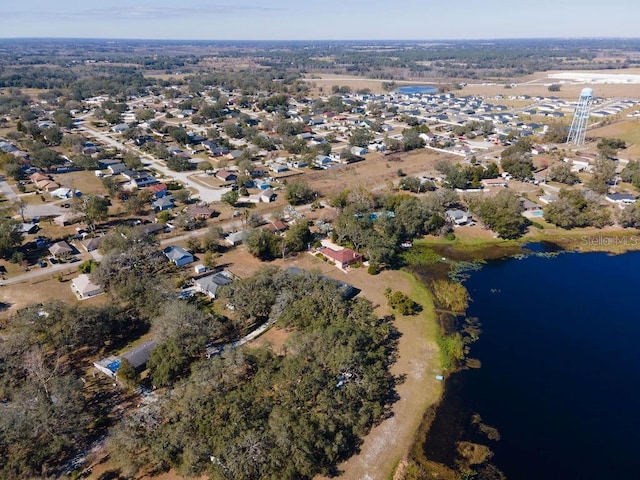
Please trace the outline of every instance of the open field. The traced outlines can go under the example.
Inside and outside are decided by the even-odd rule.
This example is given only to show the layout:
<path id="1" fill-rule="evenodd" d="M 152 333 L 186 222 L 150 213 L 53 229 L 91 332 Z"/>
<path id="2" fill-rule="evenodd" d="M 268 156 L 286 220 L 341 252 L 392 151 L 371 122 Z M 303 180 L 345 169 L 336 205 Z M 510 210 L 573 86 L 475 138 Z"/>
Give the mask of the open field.
<path id="1" fill-rule="evenodd" d="M 577 99 L 582 89 L 586 87 L 594 88 L 594 95 L 598 97 L 613 98 L 640 98 L 640 84 L 626 83 L 613 84 L 605 83 L 595 83 L 565 80 L 556 78 L 550 78 L 551 75 L 570 72 L 559 72 L 551 71 L 538 73 L 524 77 L 511 79 L 499 82 L 484 82 L 480 84 L 473 82 L 464 87 L 460 94 L 466 94 L 490 97 L 498 95 L 511 96 L 527 95 L 536 96 L 554 96 L 573 100 Z M 618 73 L 628 75 L 637 75 L 640 69 L 627 69 L 623 70 L 588 71 L 589 73 L 614 75 Z M 557 92 L 549 92 L 548 86 L 555 83 L 561 85 L 561 90 Z M 505 88 L 505 83 L 513 84 L 512 88 Z"/>
<path id="2" fill-rule="evenodd" d="M 330 196 L 345 189 L 361 186 L 374 191 L 382 191 L 386 186 L 388 181 L 398 181 L 397 170 L 401 169 L 406 175 L 420 175 L 434 170 L 436 162 L 443 159 L 448 159 L 459 162 L 460 158 L 452 155 L 445 155 L 429 150 L 423 149 L 416 151 L 387 156 L 377 153 L 366 154 L 365 161 L 342 166 L 334 167 L 328 170 L 312 172 L 305 175 L 304 179 L 315 189 L 325 196 Z"/>
<path id="3" fill-rule="evenodd" d="M 319 75 L 309 75 L 305 80 L 316 85 L 312 92 L 316 94 L 323 93 L 331 93 L 331 88 L 333 85 L 344 86 L 348 86 L 354 91 L 361 89 L 369 89 L 372 93 L 381 94 L 386 92 L 381 85 L 386 82 L 390 82 L 390 80 L 378 79 L 368 79 L 364 77 L 356 77 L 347 75 L 331 74 L 323 74 Z M 428 85 L 436 87 L 439 85 L 439 82 L 433 82 L 426 79 L 421 79 L 412 81 L 398 80 L 393 81 L 399 86 L 406 85 Z M 443 84 L 449 85 L 448 82 Z M 322 87 L 322 92 L 319 91 Z"/>
<path id="4" fill-rule="evenodd" d="M 592 137 L 604 137 L 619 138 L 623 140 L 629 145 L 627 149 L 619 151 L 618 154 L 621 158 L 633 160 L 640 160 L 640 121 L 637 119 L 627 119 L 601 127 L 589 130 L 588 135 Z"/>
<path id="5" fill-rule="evenodd" d="M 78 274 L 77 267 L 78 263 L 69 266 L 62 271 L 63 275 L 63 281 L 58 280 L 58 272 L 54 272 L 49 275 L 35 279 L 32 281 L 27 280 L 13 285 L 4 285 L 0 287 L 0 302 L 4 303 L 8 305 L 8 309 L 4 311 L 3 315 L 14 313 L 19 309 L 36 302 L 50 300 L 59 300 L 71 304 L 79 302 L 71 290 L 71 282 Z M 98 295 L 96 297 L 82 301 L 82 306 L 99 305 L 109 304 L 111 300 L 108 295 Z"/>

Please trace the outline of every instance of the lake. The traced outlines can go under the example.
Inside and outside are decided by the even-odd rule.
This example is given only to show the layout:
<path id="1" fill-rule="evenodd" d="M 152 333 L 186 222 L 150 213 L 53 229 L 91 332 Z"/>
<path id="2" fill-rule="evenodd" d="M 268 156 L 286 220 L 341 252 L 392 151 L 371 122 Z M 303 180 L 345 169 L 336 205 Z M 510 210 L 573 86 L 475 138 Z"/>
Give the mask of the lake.
<path id="1" fill-rule="evenodd" d="M 491 462 L 512 479 L 621 479 L 640 478 L 640 416 L 638 409 L 640 394 L 640 316 L 636 298 L 640 293 L 640 252 L 621 255 L 566 253 L 553 258 L 533 257 L 492 262 L 470 276 L 466 282 L 472 301 L 467 313 L 469 317 L 478 317 L 482 325 L 481 338 L 471 346 L 470 357 L 481 360 L 481 367 L 456 373 L 447 379 L 447 390 L 430 433 L 430 438 L 447 437 L 447 441 L 427 441 L 424 452 L 435 461 L 451 462 L 457 440 L 477 441 L 489 445 L 495 455 Z M 500 441 L 491 441 L 478 434 L 477 428 L 469 426 L 472 413 L 479 413 L 484 423 L 497 428 L 501 436 Z"/>
<path id="2" fill-rule="evenodd" d="M 430 94 L 437 93 L 438 89 L 430 86 L 404 86 L 396 89 L 395 92 L 402 94 Z"/>

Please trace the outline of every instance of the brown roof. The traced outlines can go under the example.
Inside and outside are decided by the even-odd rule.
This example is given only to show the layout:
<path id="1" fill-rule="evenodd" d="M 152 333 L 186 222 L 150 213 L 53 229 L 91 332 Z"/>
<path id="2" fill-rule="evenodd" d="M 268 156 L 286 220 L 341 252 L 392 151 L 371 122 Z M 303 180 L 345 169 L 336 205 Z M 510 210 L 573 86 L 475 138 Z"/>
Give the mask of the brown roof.
<path id="1" fill-rule="evenodd" d="M 35 183 L 44 180 L 50 180 L 50 177 L 43 174 L 39 172 L 36 172 L 29 176 L 29 177 L 31 181 Z"/>
<path id="2" fill-rule="evenodd" d="M 329 258 L 334 260 L 342 264 L 348 264 L 355 263 L 361 260 L 363 256 L 350 249 L 346 248 L 345 249 L 336 251 L 326 247 L 324 247 L 319 251 L 324 255 Z"/>
<path id="3" fill-rule="evenodd" d="M 282 231 L 288 229 L 288 225 L 282 221 L 280 220 L 276 220 L 278 221 L 271 222 L 266 224 L 261 228 L 275 232 L 280 231 Z"/>

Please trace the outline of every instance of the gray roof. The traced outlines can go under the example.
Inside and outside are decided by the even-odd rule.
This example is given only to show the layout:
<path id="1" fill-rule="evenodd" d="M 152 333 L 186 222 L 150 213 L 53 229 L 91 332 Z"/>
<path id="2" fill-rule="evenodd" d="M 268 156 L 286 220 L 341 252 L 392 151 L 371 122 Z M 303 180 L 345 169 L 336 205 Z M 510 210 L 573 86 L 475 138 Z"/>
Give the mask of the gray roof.
<path id="1" fill-rule="evenodd" d="M 227 243 L 235 244 L 240 243 L 246 239 L 249 235 L 252 232 L 249 230 L 243 230 L 229 234 L 226 238 Z"/>
<path id="2" fill-rule="evenodd" d="M 165 248 L 163 252 L 168 259 L 172 261 L 178 261 L 183 258 L 188 257 L 193 258 L 192 254 L 185 249 L 179 246 L 172 245 Z"/>
<path id="3" fill-rule="evenodd" d="M 222 286 L 232 283 L 232 280 L 226 275 L 222 272 L 218 272 L 213 274 L 200 278 L 194 281 L 197 287 L 201 289 L 202 291 L 215 297 L 218 289 Z"/>
<path id="4" fill-rule="evenodd" d="M 66 242 L 65 241 L 62 241 L 55 243 L 49 247 L 49 251 L 52 255 L 56 256 L 58 255 L 62 255 L 73 252 L 73 248 Z"/>
<path id="5" fill-rule="evenodd" d="M 468 216 L 468 213 L 459 209 L 450 209 L 445 212 L 445 214 L 449 217 L 453 219 L 460 219 L 464 218 Z"/>
<path id="6" fill-rule="evenodd" d="M 121 357 L 122 359 L 126 359 L 136 370 L 146 364 L 150 357 L 152 350 L 156 347 L 157 341 L 155 340 L 150 340 L 123 353 Z"/>

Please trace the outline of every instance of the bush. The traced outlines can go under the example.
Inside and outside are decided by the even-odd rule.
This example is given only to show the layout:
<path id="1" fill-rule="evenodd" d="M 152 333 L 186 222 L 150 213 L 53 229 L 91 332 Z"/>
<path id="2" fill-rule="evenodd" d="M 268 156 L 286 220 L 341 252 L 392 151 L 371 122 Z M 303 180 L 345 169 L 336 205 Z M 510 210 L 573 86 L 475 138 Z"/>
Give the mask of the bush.
<path id="1" fill-rule="evenodd" d="M 393 309 L 398 311 L 401 315 L 414 315 L 421 311 L 421 307 L 418 303 L 413 301 L 406 295 L 400 291 L 396 291 L 391 293 L 387 290 L 388 305 Z"/>

